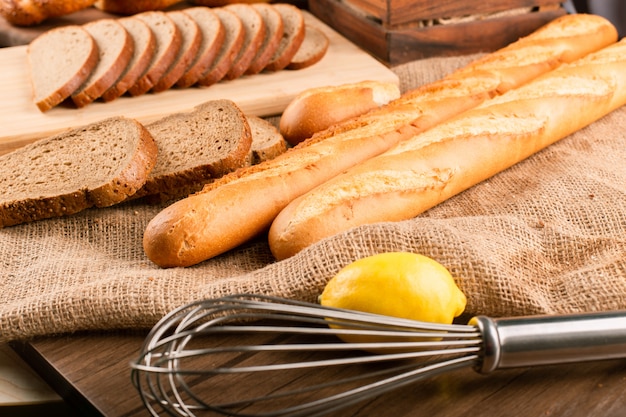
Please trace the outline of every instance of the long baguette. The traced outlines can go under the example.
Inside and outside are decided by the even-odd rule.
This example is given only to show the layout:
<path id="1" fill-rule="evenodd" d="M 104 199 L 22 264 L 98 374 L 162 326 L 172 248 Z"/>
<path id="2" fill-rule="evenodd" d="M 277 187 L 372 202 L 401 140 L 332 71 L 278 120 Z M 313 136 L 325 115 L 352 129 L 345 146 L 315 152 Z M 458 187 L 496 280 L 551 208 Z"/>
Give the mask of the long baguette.
<path id="1" fill-rule="evenodd" d="M 280 213 L 272 224 L 268 237 L 272 253 L 279 259 L 283 259 L 324 238 L 363 224 L 410 219 L 445 200 L 494 175 L 626 104 L 626 38 L 620 42 L 547 74 L 519 88 L 487 102 L 480 106 L 401 143 L 385 153 L 356 166 L 295 200 Z"/>
<path id="2" fill-rule="evenodd" d="M 550 23 L 543 28 L 499 51 L 494 52 L 441 80 L 406 93 L 398 99 L 387 105 L 319 133 L 275 159 L 229 175 L 207 186 L 201 191 L 171 205 L 155 216 L 145 230 L 143 244 L 147 256 L 158 265 L 165 267 L 190 266 L 230 250 L 267 230 L 278 213 L 294 199 L 351 167 L 386 151 L 400 142 L 480 104 L 489 98 L 521 85 L 533 78 L 616 41 L 617 35 L 615 28 L 605 19 L 591 15 L 567 15 Z"/>

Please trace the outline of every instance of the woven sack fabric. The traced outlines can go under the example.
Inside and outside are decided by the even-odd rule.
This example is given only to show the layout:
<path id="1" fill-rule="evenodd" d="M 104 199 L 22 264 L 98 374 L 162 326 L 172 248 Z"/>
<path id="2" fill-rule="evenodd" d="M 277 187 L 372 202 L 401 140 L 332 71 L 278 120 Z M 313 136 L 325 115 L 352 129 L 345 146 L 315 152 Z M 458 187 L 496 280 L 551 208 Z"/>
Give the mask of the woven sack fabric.
<path id="1" fill-rule="evenodd" d="M 326 283 L 338 270 L 358 258 L 387 251 L 412 251 L 433 257 L 449 269 L 468 298 L 466 313 L 496 316 L 589 311 L 625 308 L 626 296 L 626 108 L 621 108 L 590 126 L 562 140 L 509 169 L 443 203 L 416 218 L 401 222 L 362 226 L 327 239 L 286 260 L 274 262 L 264 236 L 216 258 L 188 268 L 159 269 L 146 258 L 141 245 L 144 228 L 162 207 L 133 202 L 105 209 L 91 209 L 73 216 L 0 229 L 0 341 L 87 330 L 147 329 L 171 309 L 198 299 L 242 292 L 266 294 L 314 301 Z M 395 68 L 403 91 L 433 80 L 461 66 L 474 57 L 438 58 L 409 63 Z"/>

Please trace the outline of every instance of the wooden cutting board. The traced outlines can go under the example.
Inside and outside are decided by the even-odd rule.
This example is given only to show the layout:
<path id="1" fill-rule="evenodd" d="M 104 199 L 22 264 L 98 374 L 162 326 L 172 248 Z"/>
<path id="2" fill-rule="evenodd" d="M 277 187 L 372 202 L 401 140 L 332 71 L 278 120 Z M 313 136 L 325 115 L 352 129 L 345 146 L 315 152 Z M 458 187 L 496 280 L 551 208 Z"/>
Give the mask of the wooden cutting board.
<path id="1" fill-rule="evenodd" d="M 25 45 L 0 49 L 0 154 L 6 153 L 35 140 L 71 128 L 94 122 L 111 116 L 124 115 L 146 123 L 170 113 L 187 110 L 205 101 L 224 98 L 233 100 L 248 114 L 263 116 L 279 115 L 297 94 L 307 88 L 356 82 L 364 80 L 374 80 L 398 83 L 398 78 L 390 69 L 305 11 L 306 22 L 322 29 L 331 40 L 327 55 L 318 63 L 308 68 L 296 71 L 288 70 L 242 77 L 231 81 L 224 81 L 209 87 L 195 87 L 184 89 L 173 89 L 157 94 L 149 93 L 139 97 L 122 97 L 110 103 L 95 102 L 80 110 L 63 104 L 44 113 L 39 111 L 33 101 Z"/>

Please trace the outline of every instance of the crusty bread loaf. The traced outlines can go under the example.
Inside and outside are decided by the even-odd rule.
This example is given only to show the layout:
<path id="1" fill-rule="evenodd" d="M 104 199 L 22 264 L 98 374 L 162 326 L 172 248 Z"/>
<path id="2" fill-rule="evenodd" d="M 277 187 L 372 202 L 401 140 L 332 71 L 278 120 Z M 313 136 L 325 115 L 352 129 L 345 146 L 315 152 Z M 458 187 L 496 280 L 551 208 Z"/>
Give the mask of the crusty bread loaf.
<path id="1" fill-rule="evenodd" d="M 306 68 L 313 65 L 321 60 L 326 54 L 330 43 L 329 39 L 322 30 L 310 25 L 305 25 L 305 36 L 301 45 L 286 68 L 293 70 L 298 70 Z"/>
<path id="2" fill-rule="evenodd" d="M 168 17 L 166 13 L 158 11 L 149 11 L 134 15 L 146 23 L 154 33 L 156 42 L 156 51 L 146 71 L 133 86 L 129 88 L 128 92 L 133 96 L 141 95 L 149 91 L 161 78 L 173 63 L 176 57 L 182 41 L 182 36 L 178 28 L 171 18 Z"/>
<path id="3" fill-rule="evenodd" d="M 86 24 L 82 27 L 93 37 L 98 47 L 99 54 L 97 65 L 82 85 L 72 93 L 71 98 L 75 105 L 79 108 L 86 106 L 98 98 L 116 82 L 127 67 L 133 55 L 134 45 L 133 40 L 123 25 L 113 19 L 101 19 Z"/>
<path id="4" fill-rule="evenodd" d="M 320 87 L 304 90 L 291 100 L 284 110 L 280 120 L 280 132 L 288 143 L 295 145 L 311 137 L 315 134 L 347 119 L 358 116 L 368 111 L 386 104 L 400 97 L 400 88 L 396 83 L 365 80 L 360 82 L 331 86 Z"/>
<path id="5" fill-rule="evenodd" d="M 273 6 L 281 15 L 283 23 L 283 36 L 276 51 L 264 69 L 268 71 L 276 71 L 284 69 L 291 61 L 297 52 L 304 40 L 306 27 L 302 11 L 293 5 L 284 3 L 274 3 Z"/>
<path id="6" fill-rule="evenodd" d="M 176 86 L 180 88 L 185 88 L 194 85 L 207 70 L 217 55 L 225 36 L 225 30 L 218 16 L 209 7 L 191 7 L 183 11 L 195 20 L 199 27 L 202 35 L 199 50 L 195 59 L 182 77 L 177 81 Z"/>
<path id="7" fill-rule="evenodd" d="M 242 22 L 244 29 L 244 40 L 230 68 L 224 77 L 227 80 L 232 80 L 238 78 L 244 74 L 252 62 L 256 55 L 265 38 L 266 27 L 263 19 L 257 9 L 247 4 L 239 3 L 225 6 L 226 9 L 231 11 L 237 15 Z"/>
<path id="8" fill-rule="evenodd" d="M 173 11 L 166 13 L 178 28 L 181 35 L 181 42 L 174 60 L 168 69 L 152 88 L 152 92 L 161 92 L 170 88 L 182 77 L 196 57 L 202 40 L 202 33 L 198 24 L 191 16 L 181 11 Z"/>
<path id="9" fill-rule="evenodd" d="M 259 48 L 255 57 L 245 73 L 248 75 L 256 74 L 262 71 L 270 61 L 279 46 L 283 35 L 284 27 L 281 14 L 271 5 L 266 3 L 254 3 L 250 5 L 255 8 L 260 14 L 266 27 L 266 31 L 264 40 Z"/>
<path id="10" fill-rule="evenodd" d="M 137 121 L 121 117 L 114 117 L 40 140 L 0 157 L 0 165 L 5 172 L 0 177 L 0 227 L 4 227 L 37 220 L 73 214 L 93 206 L 104 207 L 119 203 L 135 193 L 144 183 L 156 160 L 157 148 L 148 131 Z"/>
<path id="11" fill-rule="evenodd" d="M 19 26 L 31 26 L 36 25 L 50 18 L 62 16 L 90 7 L 95 3 L 95 0 L 24 0 L 14 1 L 4 0 L 0 2 L 0 16 L 4 17 L 9 23 Z"/>
<path id="12" fill-rule="evenodd" d="M 273 124 L 266 120 L 257 116 L 251 115 L 246 115 L 252 136 L 251 157 L 251 164 L 255 165 L 264 161 L 273 159 L 287 150 L 287 143 L 277 128 Z"/>
<path id="13" fill-rule="evenodd" d="M 159 152 L 156 165 L 150 174 L 144 187 L 136 193 L 135 197 L 154 196 L 153 200 L 163 201 L 187 195 L 200 190 L 205 183 L 244 166 L 252 144 L 251 131 L 245 115 L 235 103 L 229 100 L 213 100 L 194 107 L 192 111 L 172 114 L 145 126 L 153 137 L 157 145 Z"/>
<path id="14" fill-rule="evenodd" d="M 404 141 L 387 152 L 354 167 L 293 201 L 275 219 L 269 233 L 270 250 L 278 260 L 290 257 L 306 247 L 327 237 L 363 224 L 410 219 L 453 196 L 517 163 L 536 152 L 597 120 L 626 103 L 626 39 L 573 63 L 564 66 L 444 123 Z"/>
<path id="15" fill-rule="evenodd" d="M 72 25 L 53 29 L 46 32 L 34 39 L 28 46 L 27 54 L 33 93 L 33 99 L 40 111 L 44 112 L 61 103 L 73 93 L 89 76 L 98 63 L 98 47 L 92 36 L 81 26 Z"/>
<path id="16" fill-rule="evenodd" d="M 243 44 L 245 35 L 242 21 L 236 14 L 229 10 L 222 8 L 215 8 L 214 11 L 217 15 L 225 29 L 225 36 L 216 57 L 205 73 L 201 77 L 196 84 L 203 86 L 209 86 L 222 80 L 230 68 Z"/>
<path id="17" fill-rule="evenodd" d="M 103 93 L 101 97 L 103 101 L 108 102 L 114 100 L 124 94 L 146 71 L 155 53 L 156 47 L 156 42 L 155 37 L 152 31 L 143 20 L 132 17 L 126 17 L 118 20 L 120 24 L 124 27 L 131 37 L 133 41 L 133 54 L 123 73 L 117 81 L 108 89 Z"/>
<path id="18" fill-rule="evenodd" d="M 511 45 L 506 54 L 507 60 L 485 59 L 461 75 L 455 74 L 409 92 L 387 105 L 323 131 L 274 159 L 249 168 L 239 170 L 207 185 L 202 191 L 170 205 L 151 220 L 144 234 L 144 250 L 152 261 L 163 267 L 192 265 L 227 251 L 266 231 L 279 213 L 293 200 L 355 165 L 382 153 L 399 143 L 480 104 L 500 91 L 515 87 L 512 81 L 527 82 L 530 74 L 544 73 L 557 66 L 566 58 L 579 57 L 614 42 L 618 38 L 615 29 L 606 19 L 583 15 L 568 15 L 547 25 L 554 30 L 553 36 L 546 36 L 550 31 L 542 33 L 541 38 L 552 45 L 552 54 L 533 56 L 542 42 L 531 42 L 533 35 L 517 44 L 517 54 L 512 54 L 515 44 Z M 515 76 L 515 68 L 523 75 Z"/>
<path id="19" fill-rule="evenodd" d="M 132 15 L 148 11 L 154 11 L 167 9 L 169 7 L 182 2 L 182 0 L 135 0 L 131 1 L 125 0 L 98 0 L 93 4 L 101 10 L 111 13 L 126 15 Z"/>

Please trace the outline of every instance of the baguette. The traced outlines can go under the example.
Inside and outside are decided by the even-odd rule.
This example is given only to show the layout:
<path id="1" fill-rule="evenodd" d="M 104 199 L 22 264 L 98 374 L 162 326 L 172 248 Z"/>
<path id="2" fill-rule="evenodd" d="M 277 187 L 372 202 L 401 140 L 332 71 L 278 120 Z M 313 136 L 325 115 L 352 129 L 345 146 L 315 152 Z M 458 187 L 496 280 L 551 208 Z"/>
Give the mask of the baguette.
<path id="1" fill-rule="evenodd" d="M 522 84 L 534 75 L 547 72 L 565 61 L 580 57 L 617 41 L 617 32 L 609 22 L 601 17 L 588 15 L 567 15 L 548 24 L 546 28 L 486 57 L 469 66 L 470 70 L 462 70 L 443 79 L 408 92 L 389 104 L 318 133 L 311 138 L 270 161 L 236 171 L 206 186 L 202 191 L 174 203 L 156 215 L 146 227 L 143 243 L 146 256 L 161 267 L 190 266 L 225 252 L 268 230 L 274 219 L 291 201 L 351 167 L 388 150 L 396 144 L 480 104 L 492 96 Z M 546 53 L 537 55 L 540 50 Z"/>
<path id="2" fill-rule="evenodd" d="M 85 9 L 93 5 L 96 0 L 26 0 L 14 1 L 2 0 L 0 3 L 0 15 L 13 25 L 20 26 L 31 26 L 36 25 L 48 19 L 63 16 L 81 10 Z"/>
<path id="3" fill-rule="evenodd" d="M 354 167 L 293 201 L 277 216 L 270 229 L 268 237 L 271 251 L 277 259 L 286 259 L 318 241 L 356 226 L 379 222 L 407 220 L 515 164 L 557 141 L 597 120 L 626 103 L 626 39 L 549 73 L 517 89 L 495 98 L 478 107 L 405 141 L 383 154 Z"/>

